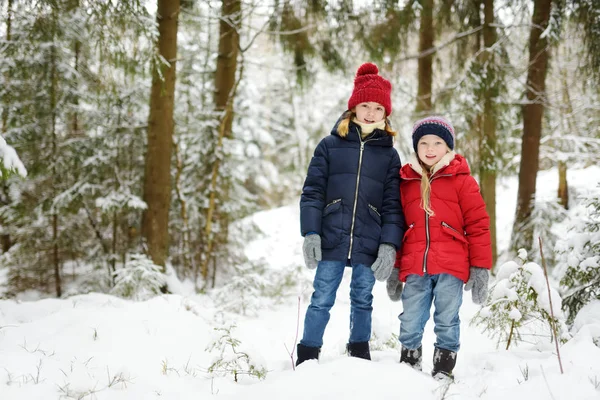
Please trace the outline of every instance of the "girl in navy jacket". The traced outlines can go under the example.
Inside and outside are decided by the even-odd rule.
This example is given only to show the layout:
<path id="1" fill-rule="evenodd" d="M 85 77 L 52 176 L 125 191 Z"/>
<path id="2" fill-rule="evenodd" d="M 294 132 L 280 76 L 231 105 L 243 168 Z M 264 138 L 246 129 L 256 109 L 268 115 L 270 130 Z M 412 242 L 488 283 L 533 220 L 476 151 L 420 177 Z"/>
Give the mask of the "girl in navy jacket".
<path id="1" fill-rule="evenodd" d="M 400 248 L 404 225 L 399 193 L 399 178 L 400 158 L 393 146 L 393 132 L 387 118 L 391 113 L 391 83 L 379 75 L 376 64 L 366 63 L 358 69 L 347 110 L 336 123 L 330 134 L 319 143 L 309 166 L 300 202 L 301 233 L 305 237 L 303 251 L 306 264 L 309 269 L 316 269 L 311 300 L 305 316 L 303 337 L 297 347 L 297 365 L 309 359 L 318 359 L 331 309 L 346 266 L 353 268 L 350 289 L 351 306 L 349 338 L 347 348 L 349 355 L 370 360 L 369 341 L 371 335 L 372 291 L 375 280 L 385 281 L 393 269 L 396 252 Z"/>

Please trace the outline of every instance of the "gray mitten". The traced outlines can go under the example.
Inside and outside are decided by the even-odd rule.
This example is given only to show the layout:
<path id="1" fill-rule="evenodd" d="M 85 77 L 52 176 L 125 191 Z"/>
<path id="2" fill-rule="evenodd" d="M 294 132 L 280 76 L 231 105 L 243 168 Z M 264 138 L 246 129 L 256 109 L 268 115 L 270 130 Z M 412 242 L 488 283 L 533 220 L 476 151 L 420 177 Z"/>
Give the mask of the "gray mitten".
<path id="1" fill-rule="evenodd" d="M 371 268 L 374 273 L 375 278 L 379 281 L 385 281 L 390 275 L 394 266 L 395 261 L 396 257 L 396 250 L 394 246 L 386 243 L 384 243 L 379 246 L 378 257 L 372 265 Z"/>
<path id="2" fill-rule="evenodd" d="M 464 288 L 467 292 L 472 289 L 472 299 L 474 303 L 480 305 L 484 304 L 487 299 L 488 293 L 489 270 L 484 268 L 478 267 L 470 267 L 470 276 Z"/>
<path id="3" fill-rule="evenodd" d="M 320 235 L 316 234 L 309 234 L 305 236 L 303 247 L 303 253 L 306 266 L 311 270 L 315 269 L 322 258 L 321 247 L 321 240 Z"/>
<path id="4" fill-rule="evenodd" d="M 388 278 L 386 284 L 386 288 L 388 296 L 392 301 L 400 301 L 403 288 L 403 283 L 399 279 L 399 269 L 394 269 Z"/>

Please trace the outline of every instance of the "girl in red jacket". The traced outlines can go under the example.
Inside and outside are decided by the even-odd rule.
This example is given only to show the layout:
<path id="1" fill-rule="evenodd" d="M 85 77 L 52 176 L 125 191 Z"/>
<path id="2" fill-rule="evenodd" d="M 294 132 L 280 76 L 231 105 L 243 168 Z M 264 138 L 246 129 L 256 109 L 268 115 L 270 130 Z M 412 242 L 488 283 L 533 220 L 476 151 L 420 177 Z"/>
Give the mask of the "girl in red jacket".
<path id="1" fill-rule="evenodd" d="M 487 298 L 489 271 L 492 266 L 492 261 L 489 217 L 477 183 L 471 175 L 466 159 L 453 151 L 455 135 L 453 127 L 447 119 L 433 115 L 416 122 L 412 134 L 415 155 L 400 170 L 401 183 L 400 187 L 401 201 L 407 225 L 401 250 L 397 254 L 396 269 L 387 282 L 388 295 L 394 302 L 402 298 L 403 310 L 399 317 L 401 322 L 399 339 L 402 345 L 400 361 L 421 370 L 423 332 L 433 303 L 436 340 L 434 352 L 432 376 L 441 379 L 447 378 L 454 379 L 452 374 L 460 344 L 460 328 L 459 309 L 462 303 L 463 285 L 466 281 L 465 290 L 473 290 L 472 299 L 477 304 L 482 304 Z"/>

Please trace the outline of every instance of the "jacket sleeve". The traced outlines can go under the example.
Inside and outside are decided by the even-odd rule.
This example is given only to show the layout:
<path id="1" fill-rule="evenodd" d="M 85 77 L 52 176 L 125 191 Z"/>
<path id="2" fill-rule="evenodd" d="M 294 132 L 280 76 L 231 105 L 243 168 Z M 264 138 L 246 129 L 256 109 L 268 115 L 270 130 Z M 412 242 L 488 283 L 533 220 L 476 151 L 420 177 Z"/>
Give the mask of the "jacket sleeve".
<path id="1" fill-rule="evenodd" d="M 399 171 L 401 164 L 399 156 L 396 150 L 392 149 L 393 153 L 387 173 L 384 189 L 381 214 L 382 224 L 380 243 L 386 243 L 393 244 L 397 250 L 400 250 L 405 227 L 405 220 L 400 201 L 400 180 Z"/>
<path id="2" fill-rule="evenodd" d="M 322 234 L 321 228 L 322 214 L 325 204 L 325 197 L 329 171 L 328 151 L 324 139 L 317 146 L 309 165 L 300 200 L 300 223 L 302 236 L 304 236 L 309 232 L 315 232 L 320 235 Z"/>
<path id="3" fill-rule="evenodd" d="M 459 204 L 463 215 L 464 223 L 464 227 L 469 245 L 469 257 L 470 265 L 484 268 L 491 269 L 492 265 L 492 256 L 490 226 L 490 219 L 486 209 L 486 205 L 481 195 L 479 187 L 475 179 L 469 175 L 466 178 L 459 193 Z"/>

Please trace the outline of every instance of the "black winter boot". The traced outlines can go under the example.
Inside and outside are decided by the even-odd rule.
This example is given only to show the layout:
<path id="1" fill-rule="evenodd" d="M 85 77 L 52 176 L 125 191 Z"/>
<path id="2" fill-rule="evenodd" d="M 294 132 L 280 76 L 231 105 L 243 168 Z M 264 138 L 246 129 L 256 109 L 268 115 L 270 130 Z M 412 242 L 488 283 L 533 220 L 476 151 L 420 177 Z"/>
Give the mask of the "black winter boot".
<path id="1" fill-rule="evenodd" d="M 406 348 L 403 345 L 401 353 L 400 363 L 405 363 L 409 365 L 413 368 L 420 371 L 422 370 L 422 346 L 414 350 Z"/>
<path id="2" fill-rule="evenodd" d="M 452 373 L 454 366 L 455 368 L 457 353 L 449 350 L 439 348 L 435 348 L 433 358 L 433 369 L 431 374 L 435 378 L 441 380 L 448 378 L 454 381 L 454 377 Z"/>
<path id="3" fill-rule="evenodd" d="M 348 343 L 347 346 L 348 355 L 352 357 L 363 358 L 361 359 L 371 360 L 370 351 L 368 342 L 359 342 L 355 343 Z"/>
<path id="4" fill-rule="evenodd" d="M 303 362 L 309 360 L 314 359 L 318 360 L 319 358 L 320 348 L 316 347 L 311 347 L 303 345 L 299 343 L 297 346 L 297 354 L 296 367 Z"/>

